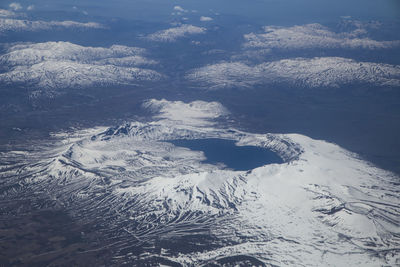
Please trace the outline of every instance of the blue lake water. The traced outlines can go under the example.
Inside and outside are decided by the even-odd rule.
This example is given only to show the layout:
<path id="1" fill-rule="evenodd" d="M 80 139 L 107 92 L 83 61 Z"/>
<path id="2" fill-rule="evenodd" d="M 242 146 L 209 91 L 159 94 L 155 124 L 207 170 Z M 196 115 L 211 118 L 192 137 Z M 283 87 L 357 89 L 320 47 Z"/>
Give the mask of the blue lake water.
<path id="1" fill-rule="evenodd" d="M 212 139 L 177 140 L 168 141 L 176 146 L 185 147 L 197 151 L 203 151 L 207 159 L 202 162 L 211 164 L 222 163 L 229 169 L 238 170 L 248 170 L 268 164 L 279 163 L 283 163 L 283 160 L 275 153 L 270 150 L 264 148 L 253 146 L 235 146 L 236 141 L 231 140 L 210 138 Z"/>

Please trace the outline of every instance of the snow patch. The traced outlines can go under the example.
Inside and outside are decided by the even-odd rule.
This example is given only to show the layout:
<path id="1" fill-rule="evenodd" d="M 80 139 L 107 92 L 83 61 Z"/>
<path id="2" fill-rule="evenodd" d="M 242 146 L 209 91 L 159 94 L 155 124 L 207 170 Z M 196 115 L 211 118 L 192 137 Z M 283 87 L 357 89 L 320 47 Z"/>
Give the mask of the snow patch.
<path id="1" fill-rule="evenodd" d="M 193 25 L 184 24 L 180 26 L 156 32 L 147 36 L 147 40 L 148 39 L 152 41 L 163 42 L 174 42 L 178 40 L 180 38 L 186 37 L 190 35 L 203 34 L 206 32 L 206 29 L 202 27 L 193 26 Z"/>

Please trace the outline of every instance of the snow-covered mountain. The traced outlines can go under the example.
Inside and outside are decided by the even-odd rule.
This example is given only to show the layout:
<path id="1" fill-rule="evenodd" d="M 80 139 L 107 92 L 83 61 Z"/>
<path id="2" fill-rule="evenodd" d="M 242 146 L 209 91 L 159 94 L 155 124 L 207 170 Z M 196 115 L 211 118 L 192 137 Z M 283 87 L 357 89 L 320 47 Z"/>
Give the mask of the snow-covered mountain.
<path id="1" fill-rule="evenodd" d="M 284 59 L 276 61 L 267 62 L 256 65 L 249 65 L 243 62 L 224 62 L 205 66 L 191 71 L 186 76 L 189 80 L 197 82 L 208 88 L 215 89 L 227 87 L 240 87 L 245 88 L 253 86 L 256 84 L 283 84 L 287 83 L 302 88 L 332 88 L 350 85 L 367 85 L 381 87 L 392 87 L 396 88 L 400 86 L 400 67 L 395 65 L 367 62 L 358 62 L 352 59 L 337 57 L 318 57 L 316 58 L 304 58 Z"/>
<path id="2" fill-rule="evenodd" d="M 9 48 L 6 54 L 0 56 L 0 63 L 4 71 L 0 76 L 0 83 L 7 84 L 28 84 L 33 87 L 43 90 L 54 90 L 62 88 L 77 88 L 86 87 L 94 85 L 112 85 L 133 84 L 139 81 L 154 81 L 162 78 L 161 74 L 146 67 L 153 66 L 158 63 L 146 57 L 146 50 L 142 48 L 114 45 L 108 48 L 100 47 L 86 47 L 67 42 L 45 42 L 47 43 L 25 44 L 21 44 L 15 45 Z"/>
<path id="3" fill-rule="evenodd" d="M 70 134 L 60 133 L 54 136 L 55 143 L 30 152 L 16 151 L 1 154 L 1 203 L 29 197 L 40 207 L 64 207 L 76 219 L 93 225 L 103 239 L 119 251 L 115 258 L 126 262 L 155 257 L 187 265 L 219 263 L 227 258 L 244 257 L 260 263 L 273 265 L 318 266 L 326 265 L 337 266 L 349 265 L 372 266 L 400 264 L 399 236 L 400 216 L 399 177 L 375 167 L 336 145 L 297 134 L 254 134 L 227 127 L 222 122 L 229 113 L 220 103 L 197 101 L 189 103 L 152 99 L 143 105 L 154 113 L 153 120 L 148 122 L 132 122 L 116 127 L 91 129 Z M 247 171 L 234 171 L 203 162 L 204 153 L 172 145 L 167 140 L 216 138 L 235 140 L 238 146 L 246 145 L 264 147 L 274 151 L 284 160 L 284 164 L 269 164 Z M 139 247 L 149 248 L 139 255 L 128 253 L 129 248 Z M 179 242 L 179 246 L 170 251 L 168 244 Z M 161 251 L 153 248 L 161 246 Z"/>
<path id="4" fill-rule="evenodd" d="M 27 15 L 24 13 L 18 12 L 9 11 L 11 10 L 0 9 L 0 36 L 6 34 L 10 32 L 32 32 L 48 30 L 71 29 L 87 30 L 90 29 L 103 29 L 106 27 L 100 23 L 94 22 L 81 22 L 68 20 L 64 21 L 54 21 L 32 20 L 26 19 Z M 14 9 L 16 11 L 19 9 Z"/>
<path id="5" fill-rule="evenodd" d="M 146 37 L 148 40 L 160 42 L 173 42 L 180 38 L 182 38 L 190 35 L 203 34 L 206 32 L 206 28 L 191 25 L 187 24 L 182 24 L 182 25 L 164 30 L 159 31 L 151 34 Z"/>
<path id="6" fill-rule="evenodd" d="M 348 25 L 351 22 L 355 27 L 350 31 L 336 32 L 318 23 L 302 25 L 298 25 L 290 27 L 264 26 L 264 33 L 250 33 L 245 35 L 244 37 L 246 41 L 243 47 L 252 48 L 258 48 L 284 50 L 307 49 L 367 49 L 371 50 L 378 49 L 385 49 L 397 47 L 400 45 L 400 41 L 382 41 L 374 40 L 369 38 L 367 29 L 370 27 L 378 28 L 380 25 L 366 25 L 356 21 L 351 21 L 347 21 Z"/>
<path id="7" fill-rule="evenodd" d="M 8 18 L 0 18 L 0 34 L 4 34 L 8 32 L 13 32 L 36 31 L 50 30 L 65 29 L 102 29 L 105 27 L 100 24 L 95 22 L 85 22 L 85 23 L 73 21 L 33 21 L 20 19 Z"/>
<path id="8" fill-rule="evenodd" d="M 340 30 L 335 30 L 317 23 L 286 27 L 280 26 L 263 26 L 263 32 L 259 33 L 250 32 L 244 35 L 244 41 L 241 45 L 242 49 L 239 53 L 233 55 L 229 58 L 188 71 L 186 75 L 187 80 L 194 82 L 198 86 L 208 89 L 233 88 L 251 88 L 255 85 L 287 85 L 301 89 L 308 88 L 319 88 L 324 89 L 341 88 L 346 86 L 396 88 L 400 88 L 400 69 L 398 65 L 379 63 L 375 61 L 362 61 L 348 54 L 343 58 L 343 51 L 385 50 L 399 48 L 400 40 L 375 40 L 370 38 L 370 29 L 378 30 L 380 24 L 376 22 L 362 22 L 350 19 L 342 19 Z"/>

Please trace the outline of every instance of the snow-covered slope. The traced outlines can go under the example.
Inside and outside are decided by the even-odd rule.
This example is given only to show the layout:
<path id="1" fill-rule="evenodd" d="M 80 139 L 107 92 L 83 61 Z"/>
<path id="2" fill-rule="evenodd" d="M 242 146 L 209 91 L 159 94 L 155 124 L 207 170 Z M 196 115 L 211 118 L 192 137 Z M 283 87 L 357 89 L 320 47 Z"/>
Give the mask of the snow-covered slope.
<path id="1" fill-rule="evenodd" d="M 152 41 L 163 42 L 173 42 L 179 39 L 180 38 L 186 37 L 190 35 L 203 34 L 206 32 L 206 29 L 202 27 L 195 26 L 187 24 L 184 24 L 177 27 L 175 27 L 153 33 L 147 36 L 147 39 Z"/>
<path id="2" fill-rule="evenodd" d="M 9 10 L 1 9 L 0 10 L 0 17 L 9 18 L 15 17 L 18 16 L 15 12 Z"/>
<path id="3" fill-rule="evenodd" d="M 35 88 L 39 88 L 43 90 L 53 90 L 61 88 L 84 87 L 95 85 L 110 85 L 133 84 L 139 81 L 152 81 L 161 79 L 163 76 L 156 71 L 141 67 L 157 64 L 157 62 L 147 58 L 145 49 L 118 45 L 114 45 L 108 48 L 98 47 L 86 47 L 66 42 L 45 42 L 47 43 L 25 44 L 15 45 L 9 48 L 7 53 L 0 57 L 0 63 L 4 72 L 0 74 L 0 83 L 11 84 L 28 84 Z"/>
<path id="4" fill-rule="evenodd" d="M 367 62 L 358 62 L 351 59 L 336 57 L 319 57 L 310 59 L 306 58 L 283 59 L 277 61 L 267 62 L 252 66 L 239 61 L 237 62 L 226 62 L 205 66 L 191 71 L 187 76 L 188 79 L 199 83 L 208 88 L 215 89 L 227 87 L 240 87 L 244 88 L 249 87 L 255 84 L 282 84 L 286 83 L 301 87 L 315 88 L 338 87 L 348 85 L 366 85 L 392 87 L 400 87 L 400 67 L 395 65 Z"/>
<path id="5" fill-rule="evenodd" d="M 371 39 L 370 29 L 379 30 L 379 23 L 375 22 L 365 23 L 348 19 L 344 19 L 336 31 L 317 23 L 287 27 L 271 26 L 265 26 L 262 33 L 249 33 L 244 35 L 244 41 L 241 45 L 242 49 L 239 53 L 234 54 L 229 58 L 191 70 L 186 74 L 186 78 L 194 83 L 194 86 L 209 89 L 232 88 L 250 88 L 260 84 L 272 86 L 279 85 L 290 86 L 301 89 L 308 88 L 339 88 L 348 86 L 396 88 L 400 87 L 400 66 L 376 62 L 361 61 L 357 55 L 346 54 L 343 58 L 343 51 L 350 50 L 373 50 L 394 49 L 400 46 L 400 40 L 391 40 L 387 41 Z"/>
<path id="6" fill-rule="evenodd" d="M 10 18 L 0 18 L 0 34 L 4 34 L 8 32 L 15 32 L 34 31 L 60 29 L 102 29 L 105 27 L 100 24 L 95 22 L 87 22 L 85 23 L 73 21 L 34 21 L 18 19 Z"/>
<path id="7" fill-rule="evenodd" d="M 229 112 L 219 103 L 198 101 L 190 103 L 150 100 L 143 105 L 155 112 L 153 122 L 133 122 L 113 128 L 100 128 L 72 134 L 58 134 L 55 138 L 59 140 L 53 146 L 34 152 L 10 152 L 2 155 L 1 178 L 1 203 L 34 196 L 34 203 L 40 207 L 63 206 L 78 220 L 92 224 L 106 242 L 112 243 L 119 252 L 116 258 L 130 263 L 149 258 L 162 258 L 186 265 L 208 264 L 245 257 L 267 264 L 282 266 L 372 266 L 400 264 L 400 216 L 399 177 L 375 167 L 336 145 L 297 134 L 254 134 L 224 127 L 222 122 Z M 166 141 L 173 139 L 195 139 L 218 138 L 235 140 L 238 144 L 265 147 L 277 153 L 285 162 L 281 164 L 271 164 L 247 171 L 233 171 L 202 162 L 205 156 L 202 152 L 174 146 Z M 138 256 L 131 252 L 138 246 L 146 252 Z"/>
<path id="8" fill-rule="evenodd" d="M 96 22 L 90 22 L 64 21 L 52 21 L 32 20 L 26 19 L 27 15 L 23 13 L 19 12 L 14 12 L 9 10 L 0 9 L 0 36 L 6 34 L 10 32 L 17 32 L 38 31 L 47 30 L 70 29 L 77 29 L 81 30 L 90 29 L 104 29 L 104 26 Z M 19 9 L 14 9 L 16 11 Z"/>
<path id="9" fill-rule="evenodd" d="M 11 46 L 6 54 L 0 56 L 0 62 L 5 65 L 11 67 L 23 65 L 31 65 L 46 61 L 59 61 L 77 61 L 82 63 L 103 62 L 103 60 L 113 60 L 129 58 L 134 56 L 143 58 L 146 54 L 146 50 L 142 48 L 119 45 L 113 45 L 109 48 L 101 47 L 87 47 L 67 42 L 59 41 L 61 42 L 51 42 L 27 44 L 19 44 Z M 145 61 L 143 65 L 148 64 L 154 64 L 154 61 L 142 59 L 141 61 Z M 141 64 L 134 62 L 131 66 Z"/>
<path id="10" fill-rule="evenodd" d="M 379 41 L 368 38 L 366 26 L 359 23 L 358 27 L 350 31 L 346 31 L 337 33 L 322 25 L 316 23 L 314 24 L 298 25 L 290 27 L 286 27 L 266 26 L 263 33 L 250 33 L 245 35 L 244 37 L 246 41 L 244 46 L 248 48 L 260 48 L 284 50 L 305 49 L 371 49 L 384 49 L 397 47 L 400 45 L 400 41 Z"/>

